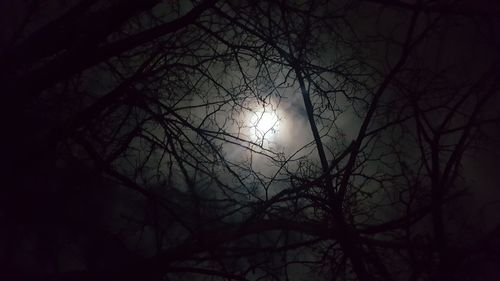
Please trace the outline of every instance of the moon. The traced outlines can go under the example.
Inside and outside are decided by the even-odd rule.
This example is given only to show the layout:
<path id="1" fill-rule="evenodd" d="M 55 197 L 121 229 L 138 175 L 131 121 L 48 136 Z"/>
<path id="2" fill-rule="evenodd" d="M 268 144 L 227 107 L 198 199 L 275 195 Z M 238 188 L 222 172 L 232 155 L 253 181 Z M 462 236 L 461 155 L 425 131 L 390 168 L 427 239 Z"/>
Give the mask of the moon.
<path id="1" fill-rule="evenodd" d="M 275 111 L 263 109 L 264 110 L 257 111 L 252 113 L 250 120 L 251 136 L 254 141 L 272 140 L 274 136 L 275 136 L 279 129 L 280 121 Z"/>

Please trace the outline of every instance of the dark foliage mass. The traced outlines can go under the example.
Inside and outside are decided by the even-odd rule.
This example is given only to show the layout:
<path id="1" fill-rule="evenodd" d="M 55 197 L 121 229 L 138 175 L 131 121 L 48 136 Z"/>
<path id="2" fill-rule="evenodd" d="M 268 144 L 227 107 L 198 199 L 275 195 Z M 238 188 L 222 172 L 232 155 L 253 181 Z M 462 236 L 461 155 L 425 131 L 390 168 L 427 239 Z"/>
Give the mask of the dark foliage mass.
<path id="1" fill-rule="evenodd" d="M 494 280 L 500 263 L 500 222 L 498 164 L 500 69 L 500 6 L 497 1 L 423 0 L 303 0 L 291 1 L 199 0 L 171 1 L 149 0 L 75 0 L 71 1 L 3 0 L 0 5 L 0 76 L 2 135 L 2 178 L 0 184 L 0 280 Z M 275 124 L 265 130 L 255 124 L 267 114 L 277 114 Z"/>

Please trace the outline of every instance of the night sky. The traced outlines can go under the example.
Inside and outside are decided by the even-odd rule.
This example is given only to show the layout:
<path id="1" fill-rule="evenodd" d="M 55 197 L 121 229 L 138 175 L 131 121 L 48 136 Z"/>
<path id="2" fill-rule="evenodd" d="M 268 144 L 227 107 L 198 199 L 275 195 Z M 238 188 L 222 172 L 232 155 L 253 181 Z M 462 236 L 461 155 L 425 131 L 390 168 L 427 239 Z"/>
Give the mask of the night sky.
<path id="1" fill-rule="evenodd" d="M 0 184 L 0 280 L 409 280 L 494 280 L 500 273 L 500 4 L 496 1 L 439 0 L 289 1 L 189 0 L 171 1 L 149 0 L 0 0 L 0 77 L 2 141 L 2 180 Z"/>

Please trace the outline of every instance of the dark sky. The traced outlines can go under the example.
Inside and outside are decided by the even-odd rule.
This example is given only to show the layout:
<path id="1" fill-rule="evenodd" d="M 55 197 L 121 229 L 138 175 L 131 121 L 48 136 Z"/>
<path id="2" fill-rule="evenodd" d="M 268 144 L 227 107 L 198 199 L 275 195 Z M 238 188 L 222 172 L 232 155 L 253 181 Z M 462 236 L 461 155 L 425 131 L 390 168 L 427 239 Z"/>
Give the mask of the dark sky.
<path id="1" fill-rule="evenodd" d="M 128 280 L 135 278 L 151 280 L 223 277 L 236 279 L 299 280 L 306 278 L 357 280 L 486 280 L 497 271 L 491 264 L 498 262 L 500 209 L 500 132 L 499 119 L 500 5 L 495 1 L 426 1 L 417 18 L 412 1 L 330 1 L 312 5 L 313 1 L 279 2 L 214 1 L 28 1 L 0 0 L 0 80 L 4 97 L 2 116 L 7 144 L 3 145 L 5 179 L 0 195 L 0 273 L 16 280 Z M 264 107 L 277 126 L 263 139 L 255 138 L 253 124 Z M 445 181 L 446 162 L 458 156 L 456 181 Z M 472 133 L 462 148 L 460 134 L 470 129 Z M 489 92 L 493 95 L 478 111 L 474 108 Z M 443 238 L 435 229 L 437 224 L 445 227 Z M 463 189 L 463 196 L 455 198 L 455 192 Z M 320 138 L 313 137 L 316 125 Z M 320 160 L 324 155 L 328 168 Z"/>

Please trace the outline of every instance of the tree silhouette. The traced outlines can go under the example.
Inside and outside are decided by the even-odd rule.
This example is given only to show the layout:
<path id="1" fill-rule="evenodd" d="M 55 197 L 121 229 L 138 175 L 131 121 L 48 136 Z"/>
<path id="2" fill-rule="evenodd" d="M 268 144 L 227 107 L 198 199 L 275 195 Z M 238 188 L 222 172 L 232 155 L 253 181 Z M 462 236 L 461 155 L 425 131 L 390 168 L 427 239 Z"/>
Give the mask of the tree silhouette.
<path id="1" fill-rule="evenodd" d="M 500 117 L 495 106 L 499 97 L 499 38 L 496 32 L 500 7 L 486 1 L 476 4 L 465 1 L 146 1 L 83 0 L 66 2 L 12 1 L 12 18 L 2 31 L 0 77 L 5 100 L 2 112 L 4 137 L 0 219 L 1 271 L 6 280 L 301 280 L 305 279 L 356 280 L 482 280 L 494 277 L 499 257 L 499 218 L 495 216 L 497 192 L 487 190 L 494 180 Z"/>

